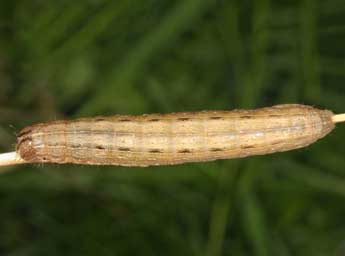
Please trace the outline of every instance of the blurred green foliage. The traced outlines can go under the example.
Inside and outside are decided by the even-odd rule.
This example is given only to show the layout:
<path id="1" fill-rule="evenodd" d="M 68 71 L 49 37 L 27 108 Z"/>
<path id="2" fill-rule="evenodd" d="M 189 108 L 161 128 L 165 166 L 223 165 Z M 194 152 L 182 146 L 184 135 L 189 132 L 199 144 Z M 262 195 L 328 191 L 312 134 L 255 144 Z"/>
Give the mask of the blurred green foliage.
<path id="1" fill-rule="evenodd" d="M 210 109 L 251 108 L 291 102 L 305 103 L 339 112 L 345 112 L 345 9 L 344 0 L 319 1 L 315 0 L 244 0 L 179 0 L 173 1 L 151 0 L 140 1 L 128 0 L 113 1 L 109 0 L 68 1 L 38 0 L 1 0 L 0 6 L 0 148 L 3 152 L 13 150 L 15 131 L 34 122 L 101 114 L 127 113 L 132 114 Z M 0 255 L 259 255 L 345 255 L 345 142 L 345 127 L 341 125 L 331 135 L 308 148 L 286 153 L 240 160 L 230 160 L 165 167 L 143 168 L 64 166 L 51 165 L 4 168 L 0 180 Z"/>

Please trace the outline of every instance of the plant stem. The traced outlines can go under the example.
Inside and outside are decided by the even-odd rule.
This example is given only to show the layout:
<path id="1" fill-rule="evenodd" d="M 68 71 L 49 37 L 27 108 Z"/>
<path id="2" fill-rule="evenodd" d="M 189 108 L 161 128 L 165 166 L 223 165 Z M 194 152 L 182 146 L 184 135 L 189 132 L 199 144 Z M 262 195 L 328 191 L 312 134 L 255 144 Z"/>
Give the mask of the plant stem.
<path id="1" fill-rule="evenodd" d="M 22 164 L 26 163 L 26 161 L 20 157 L 18 153 L 16 152 L 8 152 L 10 153 L 6 153 L 0 154 L 0 166 L 4 166 L 13 165 Z"/>
<path id="2" fill-rule="evenodd" d="M 343 114 L 338 114 L 333 116 L 332 119 L 334 123 L 336 123 L 345 122 L 345 113 Z"/>

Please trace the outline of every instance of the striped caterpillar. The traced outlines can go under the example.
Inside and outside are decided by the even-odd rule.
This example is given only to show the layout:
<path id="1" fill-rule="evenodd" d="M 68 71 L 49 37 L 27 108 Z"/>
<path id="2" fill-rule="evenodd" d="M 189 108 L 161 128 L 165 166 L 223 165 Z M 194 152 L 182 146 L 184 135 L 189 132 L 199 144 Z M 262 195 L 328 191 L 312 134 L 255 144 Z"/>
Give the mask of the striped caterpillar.
<path id="1" fill-rule="evenodd" d="M 213 111 L 192 112 L 165 114 L 151 114 L 139 116 L 132 116 L 118 115 L 107 117 L 83 118 L 70 121 L 58 121 L 36 124 L 25 128 L 18 133 L 16 152 L 4 154 L 0 155 L 0 165 L 19 163 L 63 163 L 95 165 L 147 166 L 156 165 L 171 165 L 192 162 L 200 162 L 221 159 L 238 158 L 284 151 L 305 147 L 330 133 L 334 127 L 334 123 L 343 121 L 343 115 L 335 115 L 330 111 L 317 109 L 310 106 L 294 104 L 285 104 L 253 110 Z"/>

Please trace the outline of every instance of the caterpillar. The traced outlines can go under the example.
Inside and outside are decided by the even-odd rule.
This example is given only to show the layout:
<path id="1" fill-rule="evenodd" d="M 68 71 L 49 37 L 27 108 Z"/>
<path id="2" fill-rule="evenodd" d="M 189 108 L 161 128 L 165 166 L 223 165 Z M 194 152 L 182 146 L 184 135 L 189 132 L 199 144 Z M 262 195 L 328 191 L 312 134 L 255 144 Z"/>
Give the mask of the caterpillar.
<path id="1" fill-rule="evenodd" d="M 0 165 L 4 165 L 20 163 L 43 163 L 99 165 L 137 166 L 170 165 L 192 162 L 202 162 L 220 159 L 241 158 L 256 155 L 261 155 L 291 150 L 307 146 L 330 133 L 337 122 L 344 121 L 344 115 L 334 115 L 330 110 L 322 110 L 309 106 L 297 104 L 284 104 L 252 110 L 212 111 L 190 112 L 163 114 L 148 114 L 140 116 L 118 115 L 106 117 L 82 118 L 74 120 L 66 120 L 41 123 L 26 127 L 17 134 L 16 152 L 4 154 L 0 154 Z"/>

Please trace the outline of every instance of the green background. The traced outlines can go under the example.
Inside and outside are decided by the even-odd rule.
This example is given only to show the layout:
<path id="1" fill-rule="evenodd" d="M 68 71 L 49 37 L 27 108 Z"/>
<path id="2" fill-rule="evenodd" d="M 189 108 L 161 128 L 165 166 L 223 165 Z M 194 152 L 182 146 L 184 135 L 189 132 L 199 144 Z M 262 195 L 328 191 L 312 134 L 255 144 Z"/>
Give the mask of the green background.
<path id="1" fill-rule="evenodd" d="M 166 1 L 158 0 L 132 1 L 90 0 L 86 1 L 50 0 L 0 0 L 0 152 L 13 151 L 15 143 L 15 132 L 32 123 L 63 118 L 117 114 L 165 113 L 169 112 L 260 107 L 283 103 L 304 103 L 345 113 L 345 0 L 316 1 L 310 0 L 244 0 L 190 0 Z M 340 125 L 328 137 L 307 148 L 285 153 L 244 159 L 148 168 L 98 167 L 63 165 L 28 165 L 1 169 L 0 184 L 0 255 L 283 255 L 345 255 L 345 125 Z"/>

